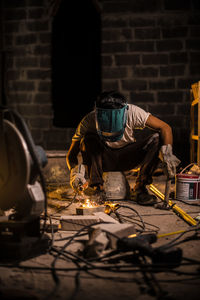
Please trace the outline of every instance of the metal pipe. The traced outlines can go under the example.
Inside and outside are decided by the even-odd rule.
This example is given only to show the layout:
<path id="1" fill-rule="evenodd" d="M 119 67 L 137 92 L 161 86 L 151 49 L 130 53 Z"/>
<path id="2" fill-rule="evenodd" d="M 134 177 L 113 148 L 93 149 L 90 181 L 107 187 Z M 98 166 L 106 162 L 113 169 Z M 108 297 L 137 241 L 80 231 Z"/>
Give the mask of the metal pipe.
<path id="1" fill-rule="evenodd" d="M 197 221 L 194 219 L 170 200 L 169 199 L 168 204 L 172 209 L 172 210 L 185 220 L 185 221 L 191 225 L 195 226 L 197 225 Z M 163 193 L 158 190 L 152 183 L 149 187 L 152 192 L 162 200 L 165 201 L 165 197 Z"/>

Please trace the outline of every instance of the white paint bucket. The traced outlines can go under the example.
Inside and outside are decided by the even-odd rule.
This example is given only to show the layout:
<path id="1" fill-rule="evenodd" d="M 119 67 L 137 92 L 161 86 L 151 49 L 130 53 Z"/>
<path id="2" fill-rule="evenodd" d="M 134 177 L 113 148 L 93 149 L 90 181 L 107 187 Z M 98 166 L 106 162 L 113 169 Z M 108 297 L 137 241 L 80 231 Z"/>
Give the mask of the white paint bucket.
<path id="1" fill-rule="evenodd" d="M 177 200 L 181 200 L 191 202 L 195 201 L 200 200 L 200 177 L 199 175 L 191 174 L 185 174 L 181 173 L 176 175 L 176 198 Z"/>

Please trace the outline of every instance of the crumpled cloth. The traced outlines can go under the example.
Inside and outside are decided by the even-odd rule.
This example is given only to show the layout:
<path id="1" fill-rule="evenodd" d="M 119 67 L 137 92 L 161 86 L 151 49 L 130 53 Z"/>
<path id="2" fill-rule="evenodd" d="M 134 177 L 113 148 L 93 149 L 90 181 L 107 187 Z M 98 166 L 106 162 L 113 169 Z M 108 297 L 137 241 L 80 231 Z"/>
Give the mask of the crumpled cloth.
<path id="1" fill-rule="evenodd" d="M 80 164 L 71 169 L 70 174 L 70 184 L 73 189 L 77 191 L 79 191 L 82 186 L 86 183 L 85 174 L 85 166 L 82 164 Z"/>
<path id="2" fill-rule="evenodd" d="M 166 166 L 169 178 L 173 178 L 176 174 L 176 168 L 180 163 L 181 161 L 173 154 L 172 145 L 170 144 L 165 145 L 161 146 L 160 154 L 159 156 L 161 160 L 164 164 Z"/>

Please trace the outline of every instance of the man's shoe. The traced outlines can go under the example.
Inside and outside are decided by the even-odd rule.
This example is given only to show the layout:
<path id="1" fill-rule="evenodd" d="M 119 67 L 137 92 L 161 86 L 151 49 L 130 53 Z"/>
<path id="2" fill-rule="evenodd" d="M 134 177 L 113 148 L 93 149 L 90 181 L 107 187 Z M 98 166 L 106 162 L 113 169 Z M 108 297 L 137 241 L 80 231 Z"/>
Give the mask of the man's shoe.
<path id="1" fill-rule="evenodd" d="M 136 189 L 131 193 L 131 200 L 135 201 L 136 202 L 141 205 L 148 206 L 152 206 L 157 203 L 157 199 L 156 196 L 149 194 L 147 188 L 145 187 L 141 187 Z"/>

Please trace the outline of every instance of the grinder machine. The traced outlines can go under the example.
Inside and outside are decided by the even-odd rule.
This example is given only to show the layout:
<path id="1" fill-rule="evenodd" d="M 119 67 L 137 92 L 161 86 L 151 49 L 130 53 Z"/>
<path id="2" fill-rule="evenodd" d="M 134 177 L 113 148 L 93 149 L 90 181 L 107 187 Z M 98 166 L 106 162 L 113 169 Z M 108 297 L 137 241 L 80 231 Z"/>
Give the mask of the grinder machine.
<path id="1" fill-rule="evenodd" d="M 41 236 L 41 215 L 44 211 L 44 220 L 46 216 L 46 197 L 44 180 L 41 169 L 47 162 L 46 156 L 42 147 L 35 145 L 31 135 L 25 122 L 21 116 L 16 112 L 4 107 L 0 107 L 0 209 L 1 213 L 0 220 L 0 241 L 1 245 L 0 252 L 0 259 L 3 257 L 13 257 L 18 258 L 22 256 L 26 253 L 31 252 L 39 240 L 42 241 Z"/>

